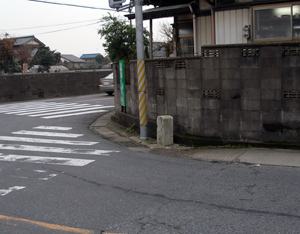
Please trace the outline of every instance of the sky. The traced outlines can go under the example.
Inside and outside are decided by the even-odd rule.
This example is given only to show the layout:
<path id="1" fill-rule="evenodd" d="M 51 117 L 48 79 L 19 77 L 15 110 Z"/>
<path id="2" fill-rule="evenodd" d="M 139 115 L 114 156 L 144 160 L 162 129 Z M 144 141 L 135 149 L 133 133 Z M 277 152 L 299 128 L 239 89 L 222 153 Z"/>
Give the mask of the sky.
<path id="1" fill-rule="evenodd" d="M 79 57 L 83 54 L 96 53 L 100 53 L 105 57 L 106 53 L 102 45 L 105 41 L 98 36 L 98 31 L 101 27 L 99 19 L 108 14 L 108 12 L 115 16 L 123 17 L 130 12 L 117 12 L 109 7 L 108 0 L 43 0 L 47 2 L 61 3 L 100 8 L 104 8 L 103 10 L 97 9 L 91 9 L 60 5 L 44 3 L 26 0 L 0 0 L 0 7 L 1 11 L 0 16 L 0 37 L 3 38 L 6 32 L 11 37 L 17 37 L 33 35 L 51 49 L 64 54 L 72 54 Z M 154 40 L 159 37 L 155 33 L 155 27 L 159 24 L 159 20 L 153 20 Z M 144 21 L 144 27 L 149 28 L 149 21 Z M 166 22 L 172 22 L 167 17 Z"/>

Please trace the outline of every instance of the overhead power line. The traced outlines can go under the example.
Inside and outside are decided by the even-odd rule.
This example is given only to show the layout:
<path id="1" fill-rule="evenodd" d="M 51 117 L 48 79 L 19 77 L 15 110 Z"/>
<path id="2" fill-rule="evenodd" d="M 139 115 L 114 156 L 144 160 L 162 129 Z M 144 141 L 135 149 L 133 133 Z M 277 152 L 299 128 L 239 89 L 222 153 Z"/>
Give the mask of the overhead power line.
<path id="1" fill-rule="evenodd" d="M 102 8 L 94 7 L 86 6 L 71 4 L 63 3 L 51 2 L 47 1 L 35 0 L 27 0 L 30 1 L 42 3 L 44 3 L 58 5 L 70 6 L 75 7 L 85 8 L 92 9 L 100 10 L 113 11 L 117 11 L 114 9 L 106 8 Z"/>
<path id="2" fill-rule="evenodd" d="M 63 31 L 65 31 L 78 28 L 83 27 L 89 26 L 92 25 L 98 24 L 98 22 L 94 23 L 78 26 L 69 28 L 56 30 L 47 32 L 33 34 L 35 35 L 39 35 L 53 33 Z"/>
<path id="3" fill-rule="evenodd" d="M 50 25 L 38 26 L 23 28 L 7 29 L 0 29 L 0 31 L 7 31 L 22 30 L 32 29 L 41 28 L 50 27 L 59 26 L 66 25 L 75 24 L 94 21 L 99 21 L 99 19 L 97 19 L 95 20 L 80 21 L 67 23 L 58 24 Z"/>

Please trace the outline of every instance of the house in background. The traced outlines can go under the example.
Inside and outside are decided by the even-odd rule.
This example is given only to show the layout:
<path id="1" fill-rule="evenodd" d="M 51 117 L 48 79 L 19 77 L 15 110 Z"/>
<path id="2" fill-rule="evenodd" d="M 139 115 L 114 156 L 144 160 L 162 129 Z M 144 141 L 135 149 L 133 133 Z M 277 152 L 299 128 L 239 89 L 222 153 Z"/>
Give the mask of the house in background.
<path id="1" fill-rule="evenodd" d="M 68 68 L 68 69 L 77 68 L 82 68 L 86 65 L 86 61 L 75 56 L 70 54 L 62 54 L 61 56 L 61 60 L 62 64 Z"/>
<path id="2" fill-rule="evenodd" d="M 166 57 L 165 52 L 165 48 L 163 47 L 162 46 L 163 43 L 161 42 L 153 42 L 153 58 L 162 58 Z"/>
<path id="3" fill-rule="evenodd" d="M 154 5 L 155 8 L 148 9 L 143 12 L 143 20 L 149 20 L 158 19 L 166 17 L 174 17 L 173 33 L 174 37 L 174 49 L 176 57 L 181 57 L 197 55 L 201 55 L 201 47 L 207 45 L 262 43 L 267 42 L 291 42 L 300 40 L 300 1 L 274 0 L 197 0 L 193 1 L 181 0 L 164 1 L 158 0 L 144 0 L 144 5 Z M 129 19 L 134 19 L 136 14 L 130 14 L 125 16 Z"/>
<path id="4" fill-rule="evenodd" d="M 96 58 L 99 54 L 100 56 L 100 53 L 95 53 L 91 54 L 84 54 L 79 58 L 81 59 L 87 62 L 85 63 L 92 67 L 97 67 L 98 65 L 97 60 L 96 62 Z"/>
<path id="5" fill-rule="evenodd" d="M 45 46 L 45 44 L 43 43 L 34 36 L 30 36 L 13 38 L 16 40 L 13 47 L 14 52 L 15 56 L 15 59 L 22 63 L 29 63 L 35 55 L 37 52 L 39 47 L 41 46 Z"/>

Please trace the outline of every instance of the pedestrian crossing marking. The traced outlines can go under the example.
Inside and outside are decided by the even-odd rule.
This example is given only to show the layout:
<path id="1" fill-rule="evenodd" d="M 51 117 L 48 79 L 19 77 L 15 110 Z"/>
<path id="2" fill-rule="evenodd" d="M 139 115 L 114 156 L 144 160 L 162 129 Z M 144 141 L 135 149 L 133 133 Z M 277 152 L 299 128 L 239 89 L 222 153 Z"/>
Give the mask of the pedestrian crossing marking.
<path id="1" fill-rule="evenodd" d="M 52 137 L 61 137 L 72 138 L 76 138 L 82 136 L 83 136 L 83 134 L 79 134 L 63 133 L 47 132 L 30 131 L 22 130 L 21 131 L 13 132 L 12 133 L 12 134 L 29 135 L 41 136 Z"/>
<path id="2" fill-rule="evenodd" d="M 75 110 L 73 109 L 71 110 L 67 110 L 56 112 L 52 112 L 52 115 L 55 115 L 69 113 L 77 112 L 79 111 L 75 109 Z M 90 107 L 88 108 L 84 108 L 79 110 L 82 111 L 88 111 L 98 109 L 98 110 L 103 108 L 107 108 L 105 107 Z M 41 113 L 43 114 L 28 115 L 31 117 L 36 117 L 50 115 L 47 113 Z"/>
<path id="3" fill-rule="evenodd" d="M 83 104 L 79 105 L 59 105 L 52 106 L 54 105 L 47 106 L 43 106 L 20 109 L 14 109 L 13 111 L 9 112 L 7 112 L 7 114 L 11 114 L 24 115 L 29 114 L 40 113 L 55 110 L 62 110 L 80 108 L 85 107 L 90 104 Z"/>
<path id="4" fill-rule="evenodd" d="M 56 144 L 75 145 L 82 145 L 88 146 L 98 144 L 98 142 L 82 141 L 78 141 L 60 140 L 47 139 L 37 138 L 32 138 L 18 137 L 4 136 L 0 136 L 0 141 L 9 141 L 24 142 L 37 143 Z"/>
<path id="5" fill-rule="evenodd" d="M 108 110 L 103 109 L 113 108 L 114 106 L 93 105 L 91 104 L 69 103 L 49 102 L 29 102 L 25 103 L 13 104 L 0 105 L 0 113 L 11 115 L 38 117 L 46 119 L 60 118 L 74 116 L 89 114 L 96 113 L 107 112 Z"/>
<path id="6" fill-rule="evenodd" d="M 118 151 L 104 150 L 84 149 L 79 149 L 54 147 L 35 146 L 27 145 L 6 144 L 0 144 L 0 149 L 9 150 L 19 150 L 26 151 L 45 152 L 57 153 L 76 154 L 85 154 L 94 155 L 105 156 L 109 156 L 109 153 L 120 152 Z M 1 152 L 0 154 L 1 156 Z"/>
<path id="7" fill-rule="evenodd" d="M 71 158 L 55 157 L 50 157 L 36 156 L 18 155 L 10 154 L 4 155 L 6 154 L 0 154 L 0 161 L 11 162 L 25 162 L 30 163 L 49 164 L 61 165 L 70 166 L 84 166 L 90 163 L 95 161 L 96 160 L 80 159 Z"/>
<path id="8" fill-rule="evenodd" d="M 82 115 L 94 113 L 106 112 L 106 110 L 97 110 L 95 111 L 79 112 L 71 114 L 59 115 L 51 116 L 43 117 L 41 118 L 47 119 L 58 118 L 72 116 L 77 115 L 75 116 L 80 115 Z"/>
<path id="9" fill-rule="evenodd" d="M 12 192 L 12 191 L 19 190 L 26 188 L 27 187 L 21 186 L 13 186 L 15 187 L 10 187 L 7 189 L 0 189 L 0 195 L 3 196 L 4 196 Z"/>
<path id="10" fill-rule="evenodd" d="M 67 131 L 72 129 L 72 127 L 65 127 L 51 126 L 37 126 L 39 127 L 34 127 L 34 129 L 38 129 L 49 130 L 56 130 Z"/>
<path id="11" fill-rule="evenodd" d="M 32 131 L 22 130 L 10 133 L 16 135 L 41 136 L 44 138 L 23 137 L 13 136 L 0 136 L 0 142 L 5 140 L 4 144 L 0 144 L 0 162 L 7 162 L 29 163 L 42 164 L 49 164 L 63 166 L 67 166 L 82 167 L 96 161 L 91 159 L 86 159 L 61 157 L 57 157 L 54 155 L 66 154 L 108 156 L 112 153 L 117 153 L 120 151 L 108 150 L 103 150 L 83 148 L 72 148 L 54 147 L 30 145 L 6 144 L 8 142 L 22 142 L 50 144 L 73 145 L 91 146 L 99 143 L 98 142 L 86 141 L 79 141 L 54 139 L 48 138 L 51 137 L 77 138 L 83 136 L 83 134 L 75 134 L 66 132 L 74 129 L 71 127 L 49 126 L 38 126 L 32 128 L 40 131 Z M 13 151 L 23 152 L 21 151 L 32 152 L 44 152 L 51 153 L 51 157 L 27 155 L 22 155 L 19 153 L 3 153 Z M 6 189 L 0 189 L 0 196 L 4 196 L 12 192 L 26 188 L 23 186 L 13 186 Z M 48 174 L 37 178 L 41 181 L 46 181 L 57 176 L 57 174 Z M 43 173 L 47 171 L 39 170 L 35 170 L 35 172 Z M 20 177 L 18 174 L 18 178 L 24 179 L 29 177 Z"/>

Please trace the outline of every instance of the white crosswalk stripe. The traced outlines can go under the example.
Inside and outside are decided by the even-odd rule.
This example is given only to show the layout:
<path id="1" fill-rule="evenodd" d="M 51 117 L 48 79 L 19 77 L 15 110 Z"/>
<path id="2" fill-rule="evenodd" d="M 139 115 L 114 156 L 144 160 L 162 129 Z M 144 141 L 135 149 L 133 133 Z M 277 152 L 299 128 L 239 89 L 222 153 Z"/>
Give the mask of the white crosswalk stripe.
<path id="1" fill-rule="evenodd" d="M 0 149 L 9 150 L 21 150 L 26 151 L 45 152 L 55 153 L 74 154 L 87 154 L 94 155 L 109 156 L 109 153 L 116 152 L 114 151 L 105 150 L 81 149 L 64 148 L 58 147 L 54 147 L 34 146 L 26 145 L 6 144 L 0 144 Z"/>
<path id="2" fill-rule="evenodd" d="M 80 166 L 87 165 L 95 160 L 73 158 L 57 157 L 55 155 L 56 154 L 60 156 L 60 154 L 85 155 L 110 156 L 111 153 L 119 152 L 120 151 L 105 150 L 82 148 L 70 148 L 49 146 L 16 144 L 11 144 L 9 143 L 17 142 L 41 144 L 53 144 L 66 145 L 87 146 L 91 146 L 96 144 L 99 142 L 83 141 L 64 140 L 58 139 L 52 139 L 53 137 L 58 138 L 75 138 L 82 137 L 84 134 L 77 134 L 66 132 L 72 130 L 72 127 L 48 126 L 38 126 L 32 128 L 40 131 L 32 131 L 22 130 L 11 133 L 14 135 L 26 135 L 30 137 L 6 136 L 0 136 L 0 161 L 28 162 L 37 163 L 44 163 L 61 165 Z M 33 156 L 24 155 L 16 154 L 7 154 L 3 151 L 16 151 L 45 152 L 54 154 L 53 157 Z M 1 143 L 1 141 L 5 141 L 5 143 Z M 35 137 L 39 136 L 40 138 Z"/>
<path id="3" fill-rule="evenodd" d="M 82 141 L 78 141 L 60 140 L 49 139 L 33 138 L 17 137 L 5 136 L 0 136 L 0 141 L 7 141 L 22 142 L 41 143 L 54 144 L 73 145 L 94 145 L 98 143 L 99 142 Z"/>
<path id="4" fill-rule="evenodd" d="M 15 163 L 52 164 L 50 165 L 82 167 L 94 162 L 96 161 L 93 159 L 74 157 L 75 155 L 96 156 L 110 156 L 111 153 L 117 153 L 120 151 L 84 148 L 77 148 L 79 146 L 90 146 L 95 145 L 99 142 L 81 141 L 68 140 L 68 138 L 74 139 L 83 136 L 83 134 L 76 134 L 67 132 L 73 129 L 72 127 L 50 126 L 38 126 L 29 131 L 23 130 L 10 133 L 16 135 L 23 135 L 22 137 L 16 136 L 0 136 L 0 162 Z M 27 188 L 21 184 L 16 185 L 14 186 L 10 185 L 0 189 L 0 196 L 5 196 L 15 191 Z M 54 178 L 59 174 L 53 174 L 51 173 L 38 178 L 41 181 L 46 181 Z M 50 145 L 76 145 L 76 148 L 69 148 L 52 146 Z M 9 175 L 12 177 L 16 177 L 24 180 L 29 179 L 27 176 L 13 175 Z M 33 172 L 40 172 L 46 174 L 45 171 L 37 170 Z M 50 153 L 50 156 L 40 156 L 46 153 Z M 27 152 L 34 152 L 33 155 L 27 155 Z M 22 145 L 10 143 L 22 142 Z M 36 144 L 47 144 L 51 146 L 37 145 Z M 34 154 L 42 152 L 42 154 L 38 156 Z M 58 139 L 52 139 L 55 138 L 64 138 L 64 140 Z M 71 154 L 73 157 L 66 157 Z M 26 151 L 25 155 L 21 154 Z M 28 145 L 23 143 L 30 143 Z"/>
<path id="5" fill-rule="evenodd" d="M 60 165 L 75 166 L 84 166 L 90 163 L 95 161 L 96 160 L 78 159 L 71 158 L 53 157 L 46 157 L 36 156 L 18 155 L 14 155 L 10 154 L 6 155 L 0 154 L 0 161 L 11 162 L 27 162 L 31 163 L 50 164 Z"/>
<path id="6" fill-rule="evenodd" d="M 46 119 L 50 119 L 67 117 L 74 116 L 105 112 L 110 108 L 115 107 L 113 106 L 94 105 L 88 104 L 69 103 L 49 102 L 25 102 L 27 103 L 12 104 L 0 105 L 0 113 L 11 115 L 38 117 Z"/>

